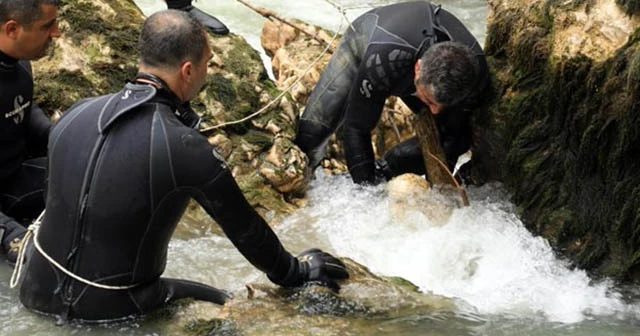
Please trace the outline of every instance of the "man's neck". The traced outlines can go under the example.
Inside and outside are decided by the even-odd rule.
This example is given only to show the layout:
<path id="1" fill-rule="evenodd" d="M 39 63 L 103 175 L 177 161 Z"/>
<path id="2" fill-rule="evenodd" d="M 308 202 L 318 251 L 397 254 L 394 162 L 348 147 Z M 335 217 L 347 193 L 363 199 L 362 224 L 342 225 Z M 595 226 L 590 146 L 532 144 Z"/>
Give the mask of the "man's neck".
<path id="1" fill-rule="evenodd" d="M 185 101 L 179 93 L 179 87 L 176 83 L 175 79 L 175 75 L 162 69 L 155 67 L 151 67 L 139 66 L 138 73 L 152 74 L 152 78 L 153 77 L 161 79 L 162 85 L 166 87 L 163 88 L 174 94 L 179 101 L 183 102 Z"/>

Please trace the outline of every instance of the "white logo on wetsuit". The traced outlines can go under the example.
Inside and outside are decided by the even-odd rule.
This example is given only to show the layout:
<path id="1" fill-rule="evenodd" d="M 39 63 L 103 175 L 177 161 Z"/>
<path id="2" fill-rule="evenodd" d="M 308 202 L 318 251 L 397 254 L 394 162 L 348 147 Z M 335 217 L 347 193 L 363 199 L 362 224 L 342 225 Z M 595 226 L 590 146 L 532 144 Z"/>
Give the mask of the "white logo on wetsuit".
<path id="1" fill-rule="evenodd" d="M 373 90 L 373 86 L 369 80 L 368 79 L 364 79 L 361 84 L 360 90 L 361 94 L 365 96 L 367 98 L 371 98 L 371 91 Z"/>
<path id="2" fill-rule="evenodd" d="M 19 95 L 14 98 L 14 110 L 7 113 L 3 116 L 7 119 L 12 118 L 15 124 L 20 124 L 24 118 L 24 110 L 28 108 L 31 104 L 31 102 L 28 102 L 24 103 L 24 98 L 20 95 Z"/>
<path id="3" fill-rule="evenodd" d="M 128 99 L 131 93 L 131 90 L 126 90 L 121 98 L 123 100 Z"/>

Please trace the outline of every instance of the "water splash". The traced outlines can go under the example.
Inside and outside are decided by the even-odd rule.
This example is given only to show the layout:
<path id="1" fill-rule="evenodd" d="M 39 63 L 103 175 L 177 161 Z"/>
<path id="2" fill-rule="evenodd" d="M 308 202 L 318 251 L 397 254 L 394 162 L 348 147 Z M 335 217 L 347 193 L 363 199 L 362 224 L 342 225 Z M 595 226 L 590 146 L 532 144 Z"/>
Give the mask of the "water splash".
<path id="1" fill-rule="evenodd" d="M 551 322 L 574 323 L 582 321 L 592 316 L 638 315 L 639 307 L 626 305 L 611 281 L 593 282 L 584 271 L 571 269 L 565 261 L 558 259 L 545 239 L 531 235 L 514 213 L 514 209 L 499 186 L 493 185 L 468 190 L 472 206 L 453 210 L 444 225 L 432 222 L 429 215 L 408 207 L 403 217 L 394 216 L 388 195 L 383 186 L 365 187 L 353 185 L 347 177 L 324 176 L 320 174 L 309 192 L 309 205 L 286 220 L 283 234 L 288 237 L 314 236 L 322 247 L 334 253 L 354 259 L 380 274 L 404 277 L 419 286 L 423 291 L 461 299 L 468 303 L 480 314 L 512 316 L 520 319 L 541 315 Z M 445 207 L 449 205 L 436 191 L 429 191 L 424 196 L 434 198 Z M 310 222 L 310 228 L 303 228 L 305 222 Z"/>

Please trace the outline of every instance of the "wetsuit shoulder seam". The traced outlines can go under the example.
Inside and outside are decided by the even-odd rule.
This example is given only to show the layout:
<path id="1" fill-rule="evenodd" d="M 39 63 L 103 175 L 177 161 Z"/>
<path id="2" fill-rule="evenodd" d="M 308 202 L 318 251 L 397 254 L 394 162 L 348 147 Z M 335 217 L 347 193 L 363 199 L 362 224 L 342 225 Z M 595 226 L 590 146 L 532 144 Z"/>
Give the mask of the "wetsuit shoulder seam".
<path id="1" fill-rule="evenodd" d="M 399 43 L 388 41 L 382 42 L 384 41 L 373 41 L 369 44 L 396 45 L 410 47 L 410 48 L 415 50 L 419 49 L 415 46 L 414 46 L 409 42 L 405 39 L 391 32 L 385 28 L 381 26 L 376 25 L 376 29 L 377 28 L 389 35 L 392 36 L 405 43 L 404 45 Z"/>

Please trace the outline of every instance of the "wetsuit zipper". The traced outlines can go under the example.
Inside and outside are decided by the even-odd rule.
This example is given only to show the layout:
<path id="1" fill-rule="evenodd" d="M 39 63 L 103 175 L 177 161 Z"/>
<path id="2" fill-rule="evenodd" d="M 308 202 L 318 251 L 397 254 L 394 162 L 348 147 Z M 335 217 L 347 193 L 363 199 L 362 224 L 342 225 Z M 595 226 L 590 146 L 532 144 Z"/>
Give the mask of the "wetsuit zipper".
<path id="1" fill-rule="evenodd" d="M 82 191 L 80 199 L 80 205 L 77 222 L 74 232 L 74 239 L 72 248 L 67 257 L 67 266 L 72 265 L 69 269 L 72 273 L 76 274 L 79 266 L 79 260 L 78 255 L 83 246 L 82 241 L 85 234 L 86 224 L 86 218 L 85 218 L 88 202 L 89 195 L 93 181 L 96 167 L 103 153 L 104 147 L 107 137 L 101 134 L 92 152 L 90 162 L 86 171 L 82 187 Z M 63 290 L 63 300 L 68 311 L 62 314 L 67 315 L 71 303 L 74 299 L 73 294 L 73 279 L 67 276 Z"/>

